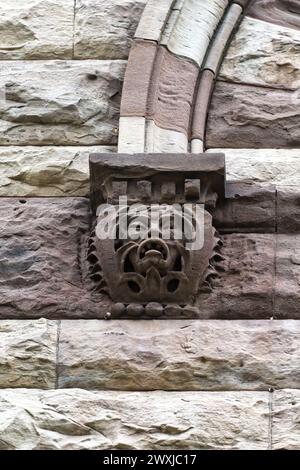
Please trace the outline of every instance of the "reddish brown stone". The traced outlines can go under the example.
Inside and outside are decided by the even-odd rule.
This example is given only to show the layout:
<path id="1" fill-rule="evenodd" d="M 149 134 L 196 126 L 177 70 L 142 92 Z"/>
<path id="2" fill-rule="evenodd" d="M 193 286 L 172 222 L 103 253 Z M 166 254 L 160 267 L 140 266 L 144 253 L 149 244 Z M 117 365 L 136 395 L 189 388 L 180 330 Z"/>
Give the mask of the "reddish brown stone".
<path id="1" fill-rule="evenodd" d="M 0 261 L 1 265 L 0 280 L 0 318 L 27 318 L 46 317 L 50 318 L 75 317 L 87 318 L 92 316 L 101 318 L 106 309 L 105 304 L 98 302 L 104 297 L 94 294 L 92 295 L 85 284 L 85 274 L 82 268 L 81 257 L 83 236 L 89 232 L 89 204 L 87 199 L 81 198 L 57 198 L 25 199 L 1 198 L 0 213 L 1 224 L 0 233 Z"/>
<path id="2" fill-rule="evenodd" d="M 220 253 L 224 259 L 217 263 L 217 273 L 212 273 L 211 284 L 212 288 L 211 292 L 202 293 L 197 297 L 196 304 L 199 310 L 199 318 L 246 319 L 258 319 L 271 318 L 273 314 L 273 298 L 275 263 L 275 235 L 269 234 L 233 234 L 223 236 L 224 244 Z"/>
<path id="3" fill-rule="evenodd" d="M 208 108 L 210 101 L 213 88 L 215 75 L 211 70 L 204 70 L 202 73 L 194 107 L 192 127 L 192 139 L 199 139 L 204 140 L 207 115 Z"/>
<path id="4" fill-rule="evenodd" d="M 277 24 L 285 27 L 289 27 L 298 30 L 300 29 L 300 4 L 299 0 L 255 0 L 250 6 L 248 13 L 249 16 L 268 22 Z"/>
<path id="5" fill-rule="evenodd" d="M 280 319 L 295 318 L 299 318 L 300 314 L 300 297 L 299 293 L 300 273 L 300 236 L 294 234 L 290 235 L 277 235 L 276 260 L 276 280 L 274 296 L 274 317 Z"/>
<path id="6" fill-rule="evenodd" d="M 284 188 L 277 188 L 277 229 L 278 233 L 285 233 L 287 234 L 300 233 L 300 193 L 298 189 L 294 187 L 288 187 Z"/>
<path id="7" fill-rule="evenodd" d="M 217 82 L 209 111 L 206 135 L 207 148 L 284 148 L 288 147 L 295 148 L 300 146 L 300 110 L 299 101 L 293 92 L 277 89 L 267 89 L 253 86 L 221 82 Z"/>
<path id="8" fill-rule="evenodd" d="M 122 94 L 121 107 L 120 112 L 121 116 L 145 116 L 146 112 L 148 95 L 152 72 L 157 52 L 157 43 L 150 41 L 135 40 L 131 49 L 125 76 Z"/>
<path id="9" fill-rule="evenodd" d="M 195 87 L 198 75 L 198 69 L 196 65 L 184 58 L 176 56 L 163 47 L 157 47 L 156 42 L 136 40 L 131 51 L 124 81 L 121 106 L 121 116 L 142 116 L 150 118 L 160 127 L 167 129 L 188 133 L 191 112 Z"/>
<path id="10" fill-rule="evenodd" d="M 262 187 L 254 184 L 246 183 L 239 183 L 233 182 L 226 184 L 226 199 L 218 203 L 216 208 L 213 212 L 213 220 L 214 225 L 221 233 L 230 232 L 271 233 L 276 231 L 276 189 L 273 185 Z"/>
<path id="11" fill-rule="evenodd" d="M 158 53 L 156 61 L 149 94 L 147 112 L 147 117 L 153 119 L 157 125 L 163 128 L 182 132 L 187 134 L 189 126 L 190 117 L 198 74 L 198 69 L 195 64 L 184 58 L 176 56 L 163 47 L 159 47 Z"/>

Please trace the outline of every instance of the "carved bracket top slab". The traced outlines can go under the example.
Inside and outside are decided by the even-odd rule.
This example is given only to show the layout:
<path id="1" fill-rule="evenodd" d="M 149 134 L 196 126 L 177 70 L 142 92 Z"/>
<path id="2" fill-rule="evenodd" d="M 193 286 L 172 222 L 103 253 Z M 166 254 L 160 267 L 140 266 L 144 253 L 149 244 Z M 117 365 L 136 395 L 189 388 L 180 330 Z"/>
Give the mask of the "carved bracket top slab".
<path id="1" fill-rule="evenodd" d="M 112 203 L 117 203 L 120 196 L 127 196 L 129 204 L 138 202 L 151 203 L 175 203 L 196 202 L 202 203 L 209 207 L 214 205 L 217 198 L 223 199 L 225 192 L 225 154 L 179 154 L 91 154 L 90 159 L 91 202 L 94 213 L 100 204 L 107 202 Z"/>

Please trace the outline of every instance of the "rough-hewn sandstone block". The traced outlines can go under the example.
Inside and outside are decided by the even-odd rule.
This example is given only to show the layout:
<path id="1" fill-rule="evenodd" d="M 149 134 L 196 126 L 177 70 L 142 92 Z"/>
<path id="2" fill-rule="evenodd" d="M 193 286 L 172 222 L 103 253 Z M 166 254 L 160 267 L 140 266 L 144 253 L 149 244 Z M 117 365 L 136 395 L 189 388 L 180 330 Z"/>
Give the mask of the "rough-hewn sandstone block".
<path id="1" fill-rule="evenodd" d="M 3 92 L 0 97 L 0 145 L 96 145 L 116 143 L 121 85 L 125 64 L 123 61 L 95 61 L 2 61 L 0 72 L 0 88 Z"/>
<path id="2" fill-rule="evenodd" d="M 0 196 L 15 197 L 40 196 L 89 196 L 89 154 L 96 152 L 106 152 L 115 151 L 115 147 L 104 147 L 100 146 L 92 147 L 45 147 L 47 146 L 35 147 L 28 146 L 18 147 L 9 146 L 5 147 L 0 147 Z"/>
<path id="3" fill-rule="evenodd" d="M 219 76 L 220 79 L 235 82 L 239 82 L 270 87 L 277 87 L 282 89 L 297 90 L 300 86 L 300 31 L 295 30 L 272 24 L 246 17 L 237 32 L 225 57 Z"/>
<path id="4" fill-rule="evenodd" d="M 268 394 L 264 392 L 225 392 L 221 393 L 189 392 L 184 393 L 168 392 L 100 392 L 96 393 L 73 389 L 42 392 L 37 390 L 6 390 L 0 392 L 0 449 L 63 449 L 68 450 L 91 449 L 216 449 L 266 449 L 268 445 Z"/>
<path id="5" fill-rule="evenodd" d="M 89 204 L 87 199 L 79 198 L 58 198 L 24 199 L 2 198 L 0 209 L 0 258 L 1 262 L 0 283 L 0 318 L 29 318 L 45 316 L 59 318 L 63 316 L 82 317 L 98 316 L 99 310 L 105 308 L 105 303 L 100 305 L 101 295 L 90 292 L 84 282 L 86 273 L 81 270 L 81 259 L 83 247 L 82 238 L 89 230 Z"/>
<path id="6" fill-rule="evenodd" d="M 224 153 L 226 161 L 226 179 L 230 182 L 257 183 L 261 186 L 267 186 L 271 184 L 281 188 L 290 187 L 299 187 L 300 181 L 300 149 L 246 149 L 240 149 L 219 148 L 215 149 L 211 149 L 206 153 Z"/>
<path id="7" fill-rule="evenodd" d="M 239 148 L 269 148 L 300 147 L 300 130 L 299 126 L 300 112 L 300 99 L 297 91 L 288 91 L 277 89 L 267 89 L 246 85 L 218 82 L 214 92 L 208 118 L 207 133 L 207 147 L 212 148 L 220 147 Z"/>
<path id="8" fill-rule="evenodd" d="M 300 194 L 299 187 L 293 186 L 288 187 L 279 187 L 277 190 L 277 229 L 278 233 L 285 233 L 290 234 L 295 233 L 300 233 Z"/>
<path id="9" fill-rule="evenodd" d="M 272 317 L 273 311 L 274 265 L 276 238 L 271 234 L 233 234 L 223 236 L 224 245 L 221 252 L 224 259 L 220 264 L 218 275 L 211 278 L 212 290 L 198 296 L 196 302 L 202 318 L 245 319 L 263 319 Z"/>
<path id="10" fill-rule="evenodd" d="M 2 0 L 0 7 L 0 59 L 72 59 L 73 35 L 74 9 L 74 0 Z"/>
<path id="11" fill-rule="evenodd" d="M 128 57 L 132 37 L 133 37 L 141 15 L 147 0 L 77 0 L 75 8 L 75 17 L 74 54 L 75 58 L 104 59 L 124 59 Z"/>
<path id="12" fill-rule="evenodd" d="M 300 450 L 300 390 L 280 390 L 273 393 L 272 408 L 272 448 L 275 450 Z"/>
<path id="13" fill-rule="evenodd" d="M 300 387 L 299 363 L 300 359 L 300 321 L 209 321 L 189 320 L 163 322 L 159 321 L 77 321 L 61 321 L 58 363 L 58 384 L 59 388 L 76 387 L 87 389 L 143 390 L 267 390 L 271 388 Z"/>
<path id="14" fill-rule="evenodd" d="M 295 28 L 295 29 L 299 30 L 300 26 L 300 5 L 298 0 L 257 0 L 252 3 L 248 13 L 249 15 L 272 23 L 272 22 L 285 27 Z"/>
<path id="15" fill-rule="evenodd" d="M 262 186 L 249 182 L 227 182 L 226 187 L 226 199 L 218 203 L 212 213 L 215 227 L 222 233 L 242 232 L 255 233 L 271 233 L 276 232 L 276 221 L 278 208 L 276 203 L 277 199 L 276 189 L 275 185 L 266 185 Z"/>
<path id="16" fill-rule="evenodd" d="M 57 334 L 57 322 L 42 319 L 36 320 L 0 321 L 0 388 L 40 388 L 42 389 L 55 388 L 56 376 L 56 356 Z"/>

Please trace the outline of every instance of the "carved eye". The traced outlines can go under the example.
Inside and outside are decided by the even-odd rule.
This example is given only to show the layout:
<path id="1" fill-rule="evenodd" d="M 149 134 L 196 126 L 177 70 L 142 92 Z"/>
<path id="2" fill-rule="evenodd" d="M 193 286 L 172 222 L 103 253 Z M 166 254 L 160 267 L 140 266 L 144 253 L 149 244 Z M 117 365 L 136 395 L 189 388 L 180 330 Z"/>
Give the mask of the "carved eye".
<path id="1" fill-rule="evenodd" d="M 139 293 L 141 290 L 140 286 L 134 281 L 129 281 L 128 284 L 129 289 L 133 292 L 135 293 Z"/>
<path id="2" fill-rule="evenodd" d="M 179 280 L 177 279 L 173 279 L 169 281 L 167 285 L 167 290 L 171 293 L 175 292 L 178 288 L 179 286 Z"/>

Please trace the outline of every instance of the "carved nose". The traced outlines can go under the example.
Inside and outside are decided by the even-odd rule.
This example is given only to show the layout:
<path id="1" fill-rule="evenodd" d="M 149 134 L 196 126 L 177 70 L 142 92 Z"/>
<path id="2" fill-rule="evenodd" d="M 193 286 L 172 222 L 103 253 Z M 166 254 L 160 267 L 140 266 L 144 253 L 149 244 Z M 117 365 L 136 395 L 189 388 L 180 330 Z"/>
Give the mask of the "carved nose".
<path id="1" fill-rule="evenodd" d="M 158 259 L 158 260 L 163 259 L 163 253 L 160 251 L 158 251 L 153 249 L 145 252 L 145 258 Z"/>
<path id="2" fill-rule="evenodd" d="M 139 252 L 140 258 L 146 257 L 159 257 L 159 259 L 163 258 L 166 259 L 168 255 L 168 249 L 165 243 L 161 240 L 157 239 L 152 239 L 154 240 L 147 240 L 142 243 L 140 247 Z"/>

